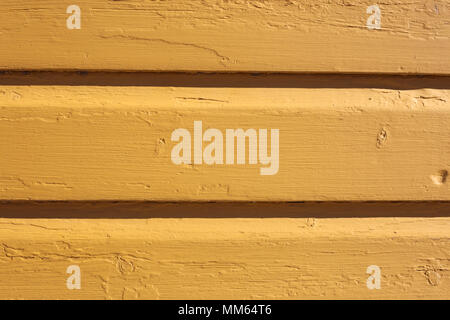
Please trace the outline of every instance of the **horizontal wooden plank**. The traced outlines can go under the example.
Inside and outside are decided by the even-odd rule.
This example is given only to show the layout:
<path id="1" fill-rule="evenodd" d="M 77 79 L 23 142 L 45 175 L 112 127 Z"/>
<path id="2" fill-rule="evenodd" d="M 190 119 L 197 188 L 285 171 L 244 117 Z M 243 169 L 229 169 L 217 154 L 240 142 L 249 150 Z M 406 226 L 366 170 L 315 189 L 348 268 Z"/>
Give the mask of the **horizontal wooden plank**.
<path id="1" fill-rule="evenodd" d="M 285 219 L 31 219 L 0 219 L 0 298 L 5 299 L 245 299 L 348 299 L 450 299 L 450 294 L 450 250 L 450 218 L 408 218 L 320 219 L 307 218 Z M 367 286 L 367 266 L 375 265 L 380 268 L 380 289 L 369 290 Z M 66 272 L 69 266 L 78 266 L 80 270 L 80 289 L 68 290 L 66 283 L 69 276 Z"/>
<path id="2" fill-rule="evenodd" d="M 371 16 L 378 13 L 368 8 L 374 5 L 373 1 L 310 0 L 306 1 L 251 1 L 193 0 L 149 1 L 131 0 L 123 1 L 79 0 L 70 2 L 54 0 L 3 0 L 0 9 L 0 69 L 19 70 L 34 69 L 59 70 L 74 69 L 79 70 L 240 71 L 289 72 L 335 72 L 450 74 L 450 1 L 444 0 L 411 2 L 406 0 L 388 0 L 379 4 L 380 26 Z M 78 5 L 80 21 L 78 30 L 78 13 L 71 5 Z"/>
<path id="3" fill-rule="evenodd" d="M 449 89 L 415 89 L 407 90 L 356 88 L 237 88 L 102 86 L 9 86 L 0 87 L 0 200 L 160 200 L 175 201 L 208 200 L 285 201 L 329 200 L 450 200 L 450 191 L 447 177 L 450 164 Z M 252 143 L 247 142 L 241 149 L 231 146 L 229 158 L 227 143 L 233 141 L 225 132 L 239 128 L 254 129 Z M 211 152 L 211 144 L 205 140 L 201 146 L 202 135 L 196 135 L 193 124 L 201 122 L 203 134 L 209 129 L 217 129 L 216 153 Z M 175 152 L 181 143 L 192 140 L 183 152 Z M 184 129 L 190 137 L 178 138 L 176 129 Z M 221 164 L 207 164 L 215 155 Z M 259 129 L 267 129 L 268 142 L 264 144 L 264 133 Z M 239 154 L 244 157 L 243 165 L 237 163 Z M 277 142 L 274 131 L 279 129 Z M 250 164 L 253 155 L 256 163 Z M 267 148 L 267 155 L 260 153 Z"/>

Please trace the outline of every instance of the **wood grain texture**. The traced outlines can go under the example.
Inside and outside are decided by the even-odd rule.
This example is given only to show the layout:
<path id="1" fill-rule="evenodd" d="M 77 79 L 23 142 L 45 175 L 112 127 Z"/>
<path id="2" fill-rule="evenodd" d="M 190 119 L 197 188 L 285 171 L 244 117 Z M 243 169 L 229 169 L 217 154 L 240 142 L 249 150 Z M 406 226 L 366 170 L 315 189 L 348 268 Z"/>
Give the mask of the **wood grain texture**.
<path id="1" fill-rule="evenodd" d="M 212 200 L 237 201 L 376 200 L 450 200 L 450 189 L 447 177 L 450 164 L 449 89 L 419 89 L 403 90 L 368 88 L 239 88 L 100 86 L 29 86 L 4 85 L 0 89 L 0 200 L 128 200 L 207 201 Z M 172 149 L 171 133 L 178 128 L 192 129 L 194 120 L 202 120 L 205 128 L 218 128 L 224 132 L 226 128 L 280 128 L 279 172 L 272 176 L 260 176 L 261 165 L 174 165 L 169 157 Z"/>
<path id="2" fill-rule="evenodd" d="M 381 11 L 381 30 L 370 30 L 365 26 L 369 15 L 365 12 L 374 1 L 339 1 L 317 0 L 299 1 L 197 0 L 145 1 L 137 0 L 115 1 L 93 0 L 61 1 L 57 0 L 3 0 L 0 9 L 0 68 L 11 70 L 70 70 L 225 71 L 308 72 L 450 74 L 450 1 L 444 0 L 411 2 L 406 0 L 387 0 L 379 4 Z M 66 7 L 76 3 L 81 9 L 81 30 L 69 30 L 66 26 Z"/>
<path id="3" fill-rule="evenodd" d="M 410 218 L 318 219 L 309 218 L 285 219 L 269 219 L 96 219 L 0 219 L 0 298 L 15 299 L 278 299 L 348 299 L 422 299 L 427 298 L 450 299 L 450 218 Z M 66 285 L 66 268 L 70 265 L 79 265 L 81 269 L 81 290 L 67 290 Z M 381 290 L 369 290 L 366 286 L 366 267 L 374 264 L 381 268 Z"/>

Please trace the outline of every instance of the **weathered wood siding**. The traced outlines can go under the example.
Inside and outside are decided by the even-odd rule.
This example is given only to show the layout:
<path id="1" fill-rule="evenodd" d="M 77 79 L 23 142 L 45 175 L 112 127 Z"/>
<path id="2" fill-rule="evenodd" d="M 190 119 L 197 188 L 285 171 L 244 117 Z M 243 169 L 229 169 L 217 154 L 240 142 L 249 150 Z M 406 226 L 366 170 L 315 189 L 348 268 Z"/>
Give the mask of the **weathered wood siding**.
<path id="1" fill-rule="evenodd" d="M 280 0 L 249 1 L 197 0 L 146 1 L 136 0 L 119 1 L 89 0 L 63 1 L 57 0 L 2 0 L 0 7 L 0 68 L 13 70 L 70 69 L 84 70 L 185 71 L 342 72 L 450 74 L 450 1 L 426 1 L 388 0 L 379 4 L 381 29 L 368 29 L 367 22 L 371 15 L 366 11 L 375 1 Z M 71 15 L 65 11 L 72 3 L 80 7 L 80 29 L 68 29 L 65 22 Z"/>

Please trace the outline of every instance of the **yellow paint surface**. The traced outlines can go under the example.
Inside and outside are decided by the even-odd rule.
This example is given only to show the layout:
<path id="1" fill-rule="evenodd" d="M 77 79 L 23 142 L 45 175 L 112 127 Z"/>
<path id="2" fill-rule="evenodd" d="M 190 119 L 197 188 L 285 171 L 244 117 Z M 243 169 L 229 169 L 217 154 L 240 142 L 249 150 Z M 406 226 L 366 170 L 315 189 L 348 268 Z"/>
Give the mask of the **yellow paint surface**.
<path id="1" fill-rule="evenodd" d="M 450 187 L 448 175 L 450 168 L 450 77 L 399 77 L 386 74 L 450 75 L 450 2 L 445 0 L 417 2 L 387 0 L 380 4 L 382 30 L 368 30 L 366 9 L 373 1 L 245 1 L 200 0 L 139 1 L 78 0 L 81 11 L 81 30 L 66 29 L 67 8 L 72 2 L 49 0 L 2 0 L 0 7 L 0 70 L 87 70 L 99 73 L 1 73 L 0 83 L 0 299 L 399 299 L 450 299 Z M 192 129 L 198 119 L 206 129 L 280 129 L 279 172 L 272 176 L 260 176 L 261 165 L 174 165 L 171 160 L 171 133 L 178 128 Z M 366 268 L 372 264 L 381 267 L 381 290 L 368 290 Z M 81 271 L 81 290 L 67 290 L 67 266 L 78 265 Z M 104 73 L 114 71 L 224 72 L 210 74 Z M 321 73 L 325 75 L 251 74 L 247 72 Z"/>
<path id="2" fill-rule="evenodd" d="M 319 219 L 315 218 L 215 219 L 154 219 L 0 219 L 0 298 L 17 299 L 137 299 L 297 299 L 301 298 L 324 299 L 336 298 L 377 299 L 383 298 L 392 299 L 450 298 L 449 263 L 450 249 L 450 218 L 409 218 Z M 81 290 L 67 290 L 66 285 L 66 268 L 70 265 L 79 265 L 81 270 Z M 381 290 L 368 290 L 366 268 L 374 264 L 381 268 Z"/>
<path id="3" fill-rule="evenodd" d="M 381 30 L 369 30 L 366 23 L 370 16 L 366 11 L 373 1 L 304 0 L 300 1 L 198 0 L 143 1 L 139 0 L 113 1 L 93 0 L 62 1 L 58 0 L 2 0 L 0 8 L 0 68 L 11 70 L 60 70 L 65 69 L 88 70 L 225 71 L 344 72 L 450 74 L 450 23 L 450 4 L 447 0 L 427 1 L 389 0 L 379 4 L 381 12 Z M 67 6 L 77 4 L 81 10 L 81 30 L 67 30 L 66 21 L 70 15 L 66 13 Z"/>
<path id="4" fill-rule="evenodd" d="M 29 86 L 5 85 L 0 87 L 0 200 L 230 200 L 271 201 L 344 200 L 450 200 L 450 191 L 447 177 L 450 164 L 449 89 L 319 88 L 263 88 L 96 86 L 71 86 L 49 85 Z M 280 129 L 279 170 L 276 175 L 260 176 L 261 165 L 228 165 L 175 165 L 171 159 L 171 150 L 177 143 L 171 141 L 171 133 L 178 128 L 186 128 L 192 133 L 195 120 L 202 120 L 204 129 L 216 128 L 222 131 L 239 128 Z"/>

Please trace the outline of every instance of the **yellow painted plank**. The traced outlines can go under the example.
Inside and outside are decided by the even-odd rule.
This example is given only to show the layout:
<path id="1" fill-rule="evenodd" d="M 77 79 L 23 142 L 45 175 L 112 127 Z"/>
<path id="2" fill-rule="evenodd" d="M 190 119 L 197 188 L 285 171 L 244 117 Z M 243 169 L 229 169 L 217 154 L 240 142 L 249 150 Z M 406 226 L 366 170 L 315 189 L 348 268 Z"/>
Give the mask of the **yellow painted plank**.
<path id="1" fill-rule="evenodd" d="M 450 164 L 449 89 L 311 88 L 262 88 L 95 86 L 32 86 L 2 85 L 0 91 L 0 200 L 162 200 L 175 201 L 208 200 L 285 201 L 332 200 L 450 200 L 450 189 L 447 177 Z M 244 164 L 227 164 L 226 129 L 255 129 L 255 148 L 251 152 L 247 142 Z M 194 121 L 202 121 L 202 133 L 215 128 L 223 137 L 222 151 L 224 164 L 206 164 L 208 143 L 204 141 L 200 149 L 201 164 L 195 163 L 194 147 L 203 135 L 195 138 Z M 192 164 L 178 164 L 172 153 L 180 141 L 173 134 L 179 128 L 185 128 L 191 137 L 191 148 L 185 150 Z M 264 163 L 260 152 L 263 135 L 259 129 L 279 130 L 278 146 L 271 146 L 272 141 L 267 141 L 268 154 L 273 151 L 271 162 Z M 240 153 L 231 147 L 231 156 L 237 157 Z M 255 156 L 256 164 L 249 164 L 251 153 Z M 268 175 L 262 170 L 272 168 Z"/>
<path id="2" fill-rule="evenodd" d="M 348 299 L 422 299 L 427 298 L 450 299 L 450 218 L 414 218 L 316 219 L 312 218 L 272 219 L 19 219 L 2 219 L 0 225 L 0 298 L 5 299 L 208 299 Z M 367 266 L 375 265 L 380 268 L 380 289 L 369 290 L 367 286 Z M 69 276 L 66 271 L 69 266 L 78 266 L 80 270 L 80 289 L 68 290 L 66 283 Z"/>
<path id="3" fill-rule="evenodd" d="M 309 0 L 305 1 L 250 1 L 196 0 L 146 1 L 134 0 L 120 1 L 86 0 L 67 1 L 53 0 L 3 0 L 0 9 L 0 69 L 36 69 L 59 70 L 63 69 L 92 70 L 227 71 L 394 73 L 450 74 L 450 22 L 450 2 L 446 0 L 426 1 L 388 0 L 378 4 L 378 9 L 370 9 L 374 1 Z"/>

